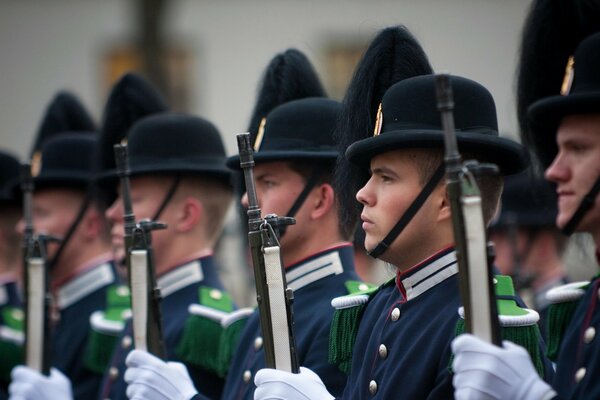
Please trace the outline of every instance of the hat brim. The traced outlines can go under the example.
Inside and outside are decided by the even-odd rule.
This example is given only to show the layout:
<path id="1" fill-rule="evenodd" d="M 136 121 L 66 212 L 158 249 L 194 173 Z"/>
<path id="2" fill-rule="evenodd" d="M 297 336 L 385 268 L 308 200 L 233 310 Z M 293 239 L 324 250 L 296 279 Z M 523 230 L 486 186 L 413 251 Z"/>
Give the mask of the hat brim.
<path id="1" fill-rule="evenodd" d="M 358 141 L 350 146 L 346 152 L 346 158 L 351 162 L 368 169 L 371 160 L 374 156 L 393 150 L 419 148 L 423 149 L 444 148 L 444 135 L 442 131 L 436 130 L 401 130 L 387 132 L 383 134 Z M 501 137 L 477 133 L 456 131 L 456 137 L 460 152 L 467 152 L 478 155 L 480 161 L 496 164 L 503 175 L 510 175 L 523 171 L 529 165 L 529 159 L 522 146 L 515 142 Z"/>
<path id="2" fill-rule="evenodd" d="M 64 188 L 85 189 L 88 185 L 92 183 L 92 176 L 88 173 L 79 173 L 74 171 L 70 171 L 63 173 L 59 171 L 46 173 L 33 178 L 34 190 L 56 187 Z"/>
<path id="3" fill-rule="evenodd" d="M 593 93 L 576 93 L 565 96 L 553 96 L 539 100 L 531 105 L 528 110 L 529 118 L 532 124 L 532 128 L 537 132 L 555 136 L 559 125 L 562 119 L 568 115 L 594 113 L 596 114 L 600 112 L 600 93 L 595 92 Z"/>
<path id="4" fill-rule="evenodd" d="M 253 156 L 255 163 L 283 161 L 296 160 L 309 160 L 319 162 L 335 161 L 337 158 L 339 153 L 336 151 L 306 151 L 299 150 L 295 151 L 263 151 L 255 153 Z M 240 165 L 240 161 L 239 154 L 228 158 L 226 162 L 226 166 L 234 170 L 241 170 Z"/>
<path id="5" fill-rule="evenodd" d="M 196 165 L 192 166 L 188 164 L 178 164 L 155 165 L 146 165 L 132 166 L 129 171 L 129 177 L 134 177 L 153 174 L 160 175 L 200 175 L 219 180 L 230 186 L 232 174 L 229 169 L 222 167 L 200 166 Z M 119 178 L 115 169 L 111 169 L 101 173 L 96 177 L 95 182 L 100 186 L 104 187 L 117 184 Z"/>

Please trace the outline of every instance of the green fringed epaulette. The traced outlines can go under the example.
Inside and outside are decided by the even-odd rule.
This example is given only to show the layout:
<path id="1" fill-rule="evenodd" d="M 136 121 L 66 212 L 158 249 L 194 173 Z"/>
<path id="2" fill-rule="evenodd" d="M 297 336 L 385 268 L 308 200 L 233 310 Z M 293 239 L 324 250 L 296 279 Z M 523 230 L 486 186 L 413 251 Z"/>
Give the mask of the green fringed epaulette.
<path id="1" fill-rule="evenodd" d="M 219 358 L 220 344 L 223 329 L 221 322 L 235 308 L 231 296 L 221 290 L 202 286 L 199 290 L 199 304 L 191 304 L 188 308 L 189 316 L 186 321 L 181 339 L 176 349 L 176 354 L 182 361 L 216 373 L 220 370 Z"/>
<path id="2" fill-rule="evenodd" d="M 541 334 L 538 327 L 539 315 L 536 311 L 520 307 L 516 302 L 515 293 L 511 277 L 507 276 L 497 275 L 495 278 L 495 288 L 499 320 L 501 327 L 501 335 L 503 340 L 507 340 L 517 344 L 523 347 L 527 350 L 538 373 L 542 377 L 544 377 L 544 366 L 539 345 L 541 338 Z M 456 336 L 464 333 L 464 312 L 461 306 L 459 312 L 460 317 L 457 323 L 456 330 Z M 452 364 L 452 357 L 450 361 L 450 367 Z"/>
<path id="3" fill-rule="evenodd" d="M 586 290 L 589 285 L 588 281 L 571 283 L 554 288 L 547 292 L 546 297 L 550 304 L 548 309 L 547 324 L 547 356 L 551 361 L 556 361 L 564 333 L 571 320 L 573 314 Z"/>
<path id="4" fill-rule="evenodd" d="M 23 342 L 24 344 L 24 315 L 21 309 L 14 307 L 5 307 L 1 310 L 3 325 L 0 325 L 0 352 L 1 356 L 0 367 L 0 381 L 7 383 L 10 381 L 10 374 L 13 367 L 23 363 L 24 355 Z"/>
<path id="5" fill-rule="evenodd" d="M 330 329 L 328 362 L 337 366 L 343 372 L 349 375 L 353 349 L 363 311 L 371 296 L 379 290 L 376 286 L 362 282 L 352 281 L 348 281 L 345 286 L 350 294 L 334 298 L 330 303 L 335 309 Z"/>
<path id="6" fill-rule="evenodd" d="M 221 321 L 222 333 L 219 345 L 218 368 L 216 372 L 218 376 L 225 377 L 229 368 L 233 354 L 237 346 L 239 337 L 244 328 L 249 317 L 253 314 L 254 310 L 253 308 L 244 308 L 232 312 Z"/>
<path id="7" fill-rule="evenodd" d="M 122 285 L 113 285 L 107 289 L 106 296 L 106 309 L 94 312 L 90 317 L 90 324 L 91 330 L 88 338 L 88 342 L 84 358 L 84 364 L 88 369 L 101 374 L 106 370 L 110 362 L 110 358 L 121 334 L 125 326 L 125 320 L 131 317 L 130 294 L 129 287 Z"/>

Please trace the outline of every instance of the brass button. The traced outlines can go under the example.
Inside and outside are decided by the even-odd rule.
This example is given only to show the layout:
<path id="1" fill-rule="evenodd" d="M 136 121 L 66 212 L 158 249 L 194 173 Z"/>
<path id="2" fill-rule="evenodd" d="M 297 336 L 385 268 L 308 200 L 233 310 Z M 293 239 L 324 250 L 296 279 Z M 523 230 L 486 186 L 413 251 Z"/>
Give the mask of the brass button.
<path id="1" fill-rule="evenodd" d="M 221 291 L 217 289 L 212 289 L 209 294 L 210 297 L 215 300 L 219 300 L 222 299 L 223 295 Z"/>
<path id="2" fill-rule="evenodd" d="M 396 321 L 398 320 L 400 316 L 400 312 L 399 308 L 395 308 L 392 310 L 391 317 L 392 321 Z"/>
<path id="3" fill-rule="evenodd" d="M 387 348 L 384 344 L 380 344 L 378 352 L 381 359 L 386 359 L 388 354 L 388 350 Z"/>
<path id="4" fill-rule="evenodd" d="M 369 288 L 367 284 L 363 283 L 362 283 L 358 285 L 358 289 L 361 291 L 367 290 Z"/>
<path id="5" fill-rule="evenodd" d="M 133 340 L 132 342 L 132 337 L 128 335 L 127 335 L 122 338 L 121 345 L 123 349 L 127 349 L 131 347 Z"/>
<path id="6" fill-rule="evenodd" d="M 369 384 L 369 391 L 371 395 L 375 395 L 377 392 L 378 387 L 376 382 L 375 380 L 371 380 Z"/>
<path id="7" fill-rule="evenodd" d="M 119 375 L 119 372 L 117 367 L 112 366 L 109 370 L 109 379 L 113 381 L 117 379 Z"/>
<path id="8" fill-rule="evenodd" d="M 259 336 L 257 338 L 256 336 L 254 343 L 254 347 L 256 351 L 260 350 L 263 344 L 263 338 Z"/>
<path id="9" fill-rule="evenodd" d="M 251 379 L 252 375 L 252 374 L 250 370 L 245 370 L 243 374 L 243 380 L 245 383 L 249 383 Z"/>
<path id="10" fill-rule="evenodd" d="M 586 368 L 582 367 L 577 370 L 575 374 L 575 379 L 576 383 L 578 383 L 585 377 L 586 373 Z"/>
<path id="11" fill-rule="evenodd" d="M 587 328 L 584 334 L 584 340 L 586 344 L 588 344 L 593 341 L 594 337 L 595 337 L 596 331 L 594 327 L 590 327 L 588 328 Z"/>

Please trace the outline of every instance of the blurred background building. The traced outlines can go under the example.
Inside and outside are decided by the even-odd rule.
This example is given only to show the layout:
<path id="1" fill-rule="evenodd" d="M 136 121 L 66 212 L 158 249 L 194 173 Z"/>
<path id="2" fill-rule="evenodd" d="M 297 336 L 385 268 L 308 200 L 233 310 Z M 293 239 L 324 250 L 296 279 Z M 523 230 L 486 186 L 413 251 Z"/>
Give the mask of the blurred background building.
<path id="1" fill-rule="evenodd" d="M 45 106 L 58 89 L 68 89 L 76 92 L 98 120 L 110 85 L 128 70 L 141 71 L 160 88 L 174 110 L 198 114 L 214 122 L 225 137 L 229 154 L 235 153 L 235 134 L 246 129 L 261 72 L 274 53 L 294 46 L 306 53 L 315 65 L 331 96 L 341 99 L 356 63 L 375 32 L 388 25 L 404 24 L 415 34 L 428 54 L 435 69 L 469 77 L 484 84 L 493 94 L 498 108 L 500 131 L 505 135 L 517 137 L 514 98 L 514 80 L 521 30 L 530 0 L 157 0 L 0 0 L 0 146 L 23 157 L 27 154 Z M 233 215 L 225 233 L 233 237 L 237 233 Z M 587 277 L 592 269 L 584 269 L 575 273 Z"/>

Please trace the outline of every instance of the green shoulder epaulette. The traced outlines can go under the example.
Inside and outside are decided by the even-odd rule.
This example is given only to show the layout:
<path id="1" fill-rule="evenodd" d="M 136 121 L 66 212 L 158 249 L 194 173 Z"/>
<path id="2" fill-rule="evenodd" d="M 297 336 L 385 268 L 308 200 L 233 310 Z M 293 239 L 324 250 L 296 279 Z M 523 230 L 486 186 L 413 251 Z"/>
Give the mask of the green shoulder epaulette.
<path id="1" fill-rule="evenodd" d="M 234 304 L 230 295 L 218 289 L 202 286 L 199 290 L 199 303 L 189 305 L 188 309 L 189 315 L 185 324 L 183 333 L 176 350 L 177 357 L 187 363 L 217 373 L 219 369 L 219 353 L 221 337 L 223 332 L 221 322 L 234 308 Z"/>
<path id="2" fill-rule="evenodd" d="M 494 281 L 495 290 L 497 302 L 497 307 L 501 331 L 502 340 L 507 340 L 517 344 L 525 348 L 528 352 L 540 376 L 544 378 L 544 366 L 541 355 L 540 346 L 541 335 L 538 327 L 539 315 L 536 311 L 521 307 L 517 304 L 512 279 L 510 276 L 496 275 Z M 456 330 L 456 336 L 464 333 L 464 312 L 463 307 L 459 307 L 459 313 L 460 317 L 457 323 Z M 452 357 L 449 364 L 452 365 Z"/>
<path id="3" fill-rule="evenodd" d="M 254 308 L 243 308 L 232 312 L 221 320 L 222 330 L 219 349 L 217 376 L 226 376 L 228 370 L 241 333 L 245 326 L 248 319 L 254 312 Z"/>
<path id="4" fill-rule="evenodd" d="M 332 299 L 331 304 L 335 309 L 330 329 L 329 342 L 329 352 L 328 359 L 329 363 L 337 365 L 340 370 L 349 375 L 353 349 L 363 311 L 372 295 L 380 289 L 377 286 L 362 282 L 356 281 L 347 281 L 345 284 L 349 294 Z"/>
<path id="5" fill-rule="evenodd" d="M 24 355 L 23 342 L 24 344 L 24 313 L 20 308 L 14 307 L 4 307 L 1 311 L 3 324 L 0 327 L 0 354 L 2 354 L 2 359 L 0 362 L 0 381 L 8 383 L 10 380 L 10 374 L 13 367 L 23 363 Z"/>
<path id="6" fill-rule="evenodd" d="M 106 294 L 106 309 L 93 312 L 90 317 L 90 331 L 87 348 L 84 357 L 84 365 L 89 369 L 100 374 L 104 372 L 108 366 L 114 349 L 121 334 L 125 326 L 125 322 L 131 315 L 130 294 L 129 287 L 122 285 L 113 285 L 108 288 Z"/>
<path id="7" fill-rule="evenodd" d="M 547 355 L 550 360 L 556 361 L 564 333 L 571 320 L 576 308 L 588 287 L 590 282 L 585 281 L 571 283 L 554 288 L 550 290 L 546 293 L 546 297 L 550 304 L 548 309 L 547 324 Z"/>

